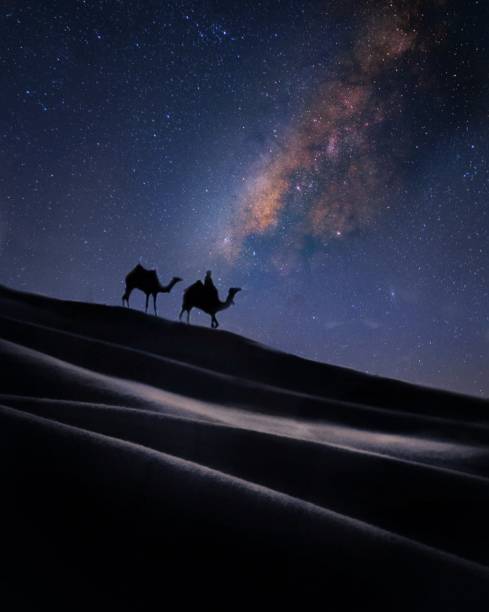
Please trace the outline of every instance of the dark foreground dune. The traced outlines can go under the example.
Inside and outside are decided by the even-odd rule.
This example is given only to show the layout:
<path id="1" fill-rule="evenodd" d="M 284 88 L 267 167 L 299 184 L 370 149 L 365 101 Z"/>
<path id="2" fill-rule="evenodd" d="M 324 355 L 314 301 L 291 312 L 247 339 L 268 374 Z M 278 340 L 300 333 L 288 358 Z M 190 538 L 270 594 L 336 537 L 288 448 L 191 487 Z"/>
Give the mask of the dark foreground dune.
<path id="1" fill-rule="evenodd" d="M 59 301 L 0 288 L 0 430 L 2 549 L 1 598 L 6 610 L 75 609 L 184 609 L 189 605 L 231 610 L 241 607 L 276 610 L 287 602 L 299 609 L 350 610 L 489 610 L 489 402 L 369 376 L 280 353 L 226 332 L 188 326 L 120 308 Z"/>

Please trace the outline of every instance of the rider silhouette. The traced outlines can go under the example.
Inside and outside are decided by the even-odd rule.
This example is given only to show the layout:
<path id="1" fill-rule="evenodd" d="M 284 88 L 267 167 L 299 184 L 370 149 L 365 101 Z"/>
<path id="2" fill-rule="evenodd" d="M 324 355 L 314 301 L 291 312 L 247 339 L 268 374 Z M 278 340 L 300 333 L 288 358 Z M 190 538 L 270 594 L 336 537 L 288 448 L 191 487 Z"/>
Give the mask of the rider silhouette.
<path id="1" fill-rule="evenodd" d="M 205 277 L 204 283 L 204 287 L 206 291 L 207 296 L 212 300 L 218 300 L 218 291 L 213 282 L 211 274 L 211 271 L 207 271 Z"/>

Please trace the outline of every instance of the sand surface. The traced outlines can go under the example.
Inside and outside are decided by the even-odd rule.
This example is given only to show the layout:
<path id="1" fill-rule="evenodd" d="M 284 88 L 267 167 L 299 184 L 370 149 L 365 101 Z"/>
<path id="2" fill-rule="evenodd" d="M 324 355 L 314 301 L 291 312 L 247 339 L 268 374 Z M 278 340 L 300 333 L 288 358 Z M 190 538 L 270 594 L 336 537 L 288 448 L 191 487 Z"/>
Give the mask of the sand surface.
<path id="1" fill-rule="evenodd" d="M 3 558 L 7 565 L 0 578 L 6 610 L 75 609 L 183 609 L 187 606 L 210 605 L 219 609 L 277 609 L 293 602 L 296 609 L 355 610 L 489 610 L 489 402 L 385 379 L 284 354 L 224 331 L 191 326 L 116 307 L 61 301 L 0 288 L 0 451 L 2 487 Z"/>

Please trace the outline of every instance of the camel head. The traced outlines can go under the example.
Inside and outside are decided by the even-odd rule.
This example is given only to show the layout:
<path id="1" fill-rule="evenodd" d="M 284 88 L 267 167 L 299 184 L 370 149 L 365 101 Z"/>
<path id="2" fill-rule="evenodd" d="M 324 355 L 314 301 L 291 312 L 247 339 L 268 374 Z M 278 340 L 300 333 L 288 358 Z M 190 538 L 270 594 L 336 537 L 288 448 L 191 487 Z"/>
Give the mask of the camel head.
<path id="1" fill-rule="evenodd" d="M 241 288 L 230 288 L 228 292 L 228 299 L 230 304 L 234 304 L 234 298 L 236 294 L 240 291 L 241 291 Z"/>
<path id="2" fill-rule="evenodd" d="M 179 282 L 183 280 L 182 278 L 174 276 L 171 280 L 168 285 L 161 285 L 161 282 L 159 288 L 158 292 L 166 293 L 170 292 L 173 287 Z"/>
<path id="3" fill-rule="evenodd" d="M 170 280 L 170 282 L 164 288 L 168 289 L 169 291 L 175 285 L 183 280 L 182 278 L 175 276 Z"/>

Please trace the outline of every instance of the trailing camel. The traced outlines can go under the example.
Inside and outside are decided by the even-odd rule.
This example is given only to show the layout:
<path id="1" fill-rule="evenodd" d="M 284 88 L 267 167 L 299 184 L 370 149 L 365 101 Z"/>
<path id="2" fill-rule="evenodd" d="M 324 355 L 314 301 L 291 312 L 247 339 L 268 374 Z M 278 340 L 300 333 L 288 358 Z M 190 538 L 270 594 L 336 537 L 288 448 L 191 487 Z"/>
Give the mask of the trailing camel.
<path id="1" fill-rule="evenodd" d="M 139 264 L 126 276 L 125 283 L 125 291 L 122 297 L 122 304 L 129 306 L 129 299 L 131 294 L 134 289 L 140 289 L 146 296 L 145 313 L 148 309 L 149 296 L 153 295 L 154 313 L 157 314 L 156 300 L 158 293 L 169 293 L 175 284 L 183 279 L 174 276 L 168 285 L 162 285 L 158 277 L 156 270 L 148 270 Z"/>

